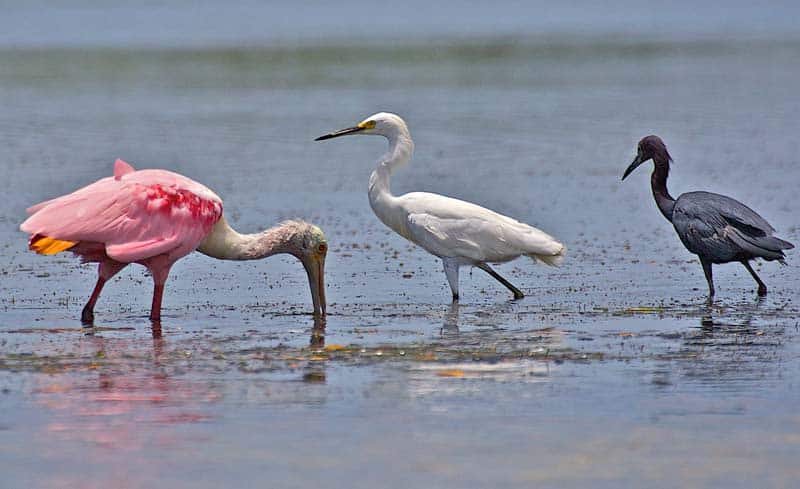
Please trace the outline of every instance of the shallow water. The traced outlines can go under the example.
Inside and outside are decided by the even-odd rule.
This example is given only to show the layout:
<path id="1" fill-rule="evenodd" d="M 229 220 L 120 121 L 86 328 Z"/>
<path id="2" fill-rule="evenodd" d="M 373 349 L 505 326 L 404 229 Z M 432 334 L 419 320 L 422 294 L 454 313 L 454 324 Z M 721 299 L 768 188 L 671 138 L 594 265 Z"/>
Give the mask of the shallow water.
<path id="1" fill-rule="evenodd" d="M 3 149 L 0 214 L 0 470 L 11 487 L 181 487 L 258 486 L 437 487 L 792 487 L 799 477 L 800 431 L 798 276 L 793 252 L 786 268 L 770 262 L 757 267 L 771 294 L 757 301 L 751 277 L 736 264 L 716 267 L 717 301 L 706 307 L 702 268 L 682 246 L 651 200 L 646 167 L 619 183 L 641 135 L 662 135 L 676 161 L 669 184 L 673 194 L 702 188 L 732 195 L 761 212 L 787 240 L 799 243 L 796 154 L 800 41 L 789 25 L 769 32 L 778 14 L 735 10 L 729 24 L 697 21 L 678 35 L 624 28 L 587 13 L 548 30 L 532 21 L 493 30 L 476 13 L 473 26 L 442 33 L 428 26 L 399 40 L 391 29 L 371 44 L 316 24 L 297 35 L 276 29 L 272 37 L 246 36 L 221 21 L 220 36 L 178 28 L 172 37 L 154 28 L 138 39 L 126 27 L 118 39 L 91 32 L 81 41 L 68 26 L 34 42 L 20 26 L 0 36 L 0 145 Z M 83 330 L 77 318 L 94 282 L 94 271 L 68 256 L 40 257 L 27 252 L 25 236 L 16 231 L 27 206 L 108 175 L 117 156 L 137 166 L 175 169 L 208 185 L 223 196 L 230 223 L 248 232 L 296 216 L 322 225 L 331 241 L 327 276 L 330 314 L 323 330 L 309 317 L 310 301 L 302 266 L 282 256 L 257 263 L 223 263 L 195 254 L 176 264 L 166 290 L 162 338 L 153 339 L 147 319 L 151 280 L 134 266 L 110 283 L 97 307 L 98 328 Z M 480 270 L 461 272 L 462 304 L 453 307 L 439 262 L 385 229 L 370 212 L 365 193 L 370 170 L 386 143 L 374 137 L 313 143 L 319 134 L 350 125 L 377 110 L 393 110 L 407 119 L 417 145 L 416 158 L 393 179 L 395 193 L 421 189 L 466 198 L 535 225 L 565 241 L 570 253 L 563 267 L 554 270 L 520 260 L 497 268 L 528 295 L 518 302 Z M 677 6 L 671 18 L 687 18 Z"/>

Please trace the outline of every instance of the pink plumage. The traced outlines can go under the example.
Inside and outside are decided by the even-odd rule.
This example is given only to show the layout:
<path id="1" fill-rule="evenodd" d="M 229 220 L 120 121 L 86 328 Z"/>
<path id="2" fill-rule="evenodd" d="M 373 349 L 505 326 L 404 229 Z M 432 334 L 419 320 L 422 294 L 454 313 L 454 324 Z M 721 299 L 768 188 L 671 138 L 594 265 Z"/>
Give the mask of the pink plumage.
<path id="1" fill-rule="evenodd" d="M 28 209 L 29 218 L 19 227 L 31 235 L 31 248 L 40 251 L 35 244 L 45 237 L 62 245 L 54 250 L 68 249 L 79 255 L 86 261 L 99 262 L 99 280 L 92 297 L 84 310 L 83 320 L 92 321 L 94 304 L 105 282 L 129 263 L 139 263 L 148 267 L 153 275 L 155 286 L 151 319 L 160 319 L 161 294 L 171 266 L 179 259 L 195 250 L 209 234 L 223 213 L 222 200 L 207 187 L 181 175 L 164 170 L 136 170 L 126 162 L 117 159 L 113 176 L 101 179 L 70 194 L 37 204 Z"/>

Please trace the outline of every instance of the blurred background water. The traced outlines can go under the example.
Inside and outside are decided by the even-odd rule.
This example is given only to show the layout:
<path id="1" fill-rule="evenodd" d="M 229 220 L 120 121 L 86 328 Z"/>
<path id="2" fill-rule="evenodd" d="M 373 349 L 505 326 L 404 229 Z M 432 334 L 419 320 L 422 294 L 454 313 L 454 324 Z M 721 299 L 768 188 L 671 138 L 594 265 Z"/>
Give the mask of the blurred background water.
<path id="1" fill-rule="evenodd" d="M 732 195 L 764 215 L 787 240 L 799 242 L 796 195 L 800 62 L 800 5 L 795 2 L 618 2 L 598 7 L 595 2 L 407 2 L 389 6 L 348 1 L 280 3 L 236 2 L 0 2 L 0 281 L 0 469 L 10 487 L 183 487 L 256 486 L 441 487 L 792 487 L 798 478 L 800 341 L 796 267 L 760 266 L 771 296 L 757 303 L 748 273 L 735 265 L 717 267 L 718 302 L 705 308 L 703 273 L 652 203 L 645 166 L 623 184 L 618 181 L 640 137 L 654 132 L 665 140 L 676 162 L 669 182 L 673 195 L 700 188 Z M 261 263 L 220 263 L 194 254 L 178 263 L 166 288 L 164 338 L 152 340 L 146 319 L 151 284 L 140 268 L 127 270 L 106 289 L 96 311 L 103 329 L 87 337 L 76 320 L 94 281 L 94 270 L 66 256 L 32 256 L 18 227 L 26 207 L 108 175 L 117 156 L 139 167 L 171 168 L 206 184 L 222 195 L 230 222 L 247 232 L 300 216 L 322 225 L 332 242 L 328 266 L 330 314 L 323 344 L 313 333 L 306 279 L 294 259 L 277 257 Z M 500 268 L 530 296 L 516 303 L 483 273 L 462 274 L 462 305 L 453 309 L 439 262 L 385 229 L 371 213 L 365 194 L 370 170 L 386 144 L 377 138 L 313 143 L 315 136 L 352 124 L 381 109 L 404 116 L 418 145 L 415 159 L 394 178 L 394 192 L 426 190 L 471 200 L 540 227 L 566 242 L 571 254 L 563 267 L 553 271 L 521 261 Z"/>

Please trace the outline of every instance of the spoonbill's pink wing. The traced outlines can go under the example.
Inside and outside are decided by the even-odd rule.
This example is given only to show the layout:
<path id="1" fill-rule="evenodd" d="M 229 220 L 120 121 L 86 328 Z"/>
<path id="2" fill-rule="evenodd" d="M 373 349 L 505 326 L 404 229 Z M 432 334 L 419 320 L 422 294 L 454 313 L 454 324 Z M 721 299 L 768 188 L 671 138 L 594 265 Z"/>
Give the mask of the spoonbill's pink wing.
<path id="1" fill-rule="evenodd" d="M 186 177 L 164 170 L 147 170 L 137 171 L 119 159 L 115 166 L 115 176 L 104 178 L 72 193 L 37 205 L 29 209 L 30 216 L 20 227 L 33 236 L 45 236 L 59 240 L 77 242 L 95 242 L 104 244 L 108 257 L 123 262 L 132 262 L 167 253 L 175 260 L 193 251 L 202 241 L 222 214 L 222 200 L 206 187 Z"/>

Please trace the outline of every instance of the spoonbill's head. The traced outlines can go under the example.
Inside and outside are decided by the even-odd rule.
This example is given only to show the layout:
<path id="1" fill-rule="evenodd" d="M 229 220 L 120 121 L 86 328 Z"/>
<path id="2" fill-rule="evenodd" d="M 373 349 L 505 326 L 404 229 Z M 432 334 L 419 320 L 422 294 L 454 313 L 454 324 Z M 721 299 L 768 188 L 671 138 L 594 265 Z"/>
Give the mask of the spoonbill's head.
<path id="1" fill-rule="evenodd" d="M 672 160 L 662 139 L 654 135 L 650 135 L 641 139 L 638 144 L 636 157 L 623 174 L 622 181 L 639 166 L 643 163 L 651 159 L 668 164 Z"/>
<path id="2" fill-rule="evenodd" d="M 316 316 L 326 315 L 326 302 L 324 278 L 325 263 L 328 245 L 325 235 L 319 227 L 302 221 L 290 221 L 283 224 L 287 227 L 286 246 L 286 251 L 299 259 L 302 263 L 307 273 L 312 297 L 314 312 Z"/>
<path id="3" fill-rule="evenodd" d="M 315 139 L 315 141 L 320 141 L 347 135 L 357 134 L 368 135 L 377 135 L 389 138 L 395 137 L 402 134 L 407 136 L 409 133 L 407 126 L 404 120 L 396 114 L 385 112 L 379 112 L 365 119 L 354 126 L 329 133 Z"/>

